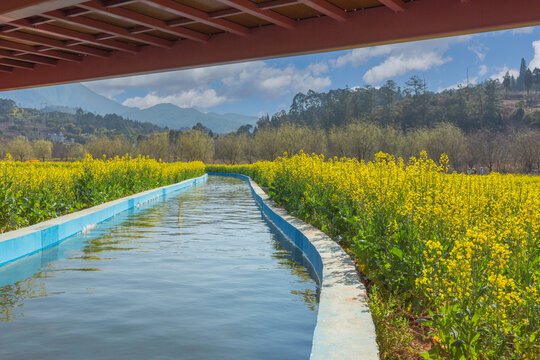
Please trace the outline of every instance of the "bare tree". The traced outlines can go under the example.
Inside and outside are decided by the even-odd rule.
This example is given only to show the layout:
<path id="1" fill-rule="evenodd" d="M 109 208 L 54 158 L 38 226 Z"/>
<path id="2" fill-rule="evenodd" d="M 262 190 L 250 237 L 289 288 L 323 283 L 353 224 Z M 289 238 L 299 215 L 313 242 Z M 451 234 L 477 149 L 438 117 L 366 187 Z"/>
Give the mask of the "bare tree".
<path id="1" fill-rule="evenodd" d="M 214 153 L 214 141 L 212 137 L 198 130 L 190 130 L 181 134 L 179 139 L 181 147 L 181 160 L 186 161 L 202 161 L 206 163 L 210 163 L 213 161 Z"/>
<path id="2" fill-rule="evenodd" d="M 536 165 L 537 166 L 540 161 L 540 131 L 531 129 L 526 130 L 522 130 L 515 135 L 513 145 L 515 159 L 521 167 L 526 173 L 531 173 Z"/>
<path id="3" fill-rule="evenodd" d="M 232 132 L 231 134 L 220 136 L 216 139 L 215 144 L 215 148 L 216 158 L 220 159 L 230 164 L 237 164 L 244 158 L 244 154 L 247 146 L 247 136 L 244 134 L 238 135 Z"/>
<path id="4" fill-rule="evenodd" d="M 32 146 L 33 150 L 35 156 L 43 161 L 45 161 L 45 159 L 50 159 L 52 154 L 52 142 L 45 140 L 38 140 L 33 142 Z"/>

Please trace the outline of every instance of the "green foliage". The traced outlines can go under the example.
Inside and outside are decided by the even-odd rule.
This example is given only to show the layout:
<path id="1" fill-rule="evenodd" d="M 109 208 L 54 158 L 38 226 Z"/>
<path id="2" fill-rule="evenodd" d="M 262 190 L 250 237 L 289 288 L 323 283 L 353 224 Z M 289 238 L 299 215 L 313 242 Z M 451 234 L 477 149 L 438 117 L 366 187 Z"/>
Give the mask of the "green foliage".
<path id="1" fill-rule="evenodd" d="M 200 162 L 167 164 L 142 158 L 133 159 L 127 158 L 117 158 L 105 161 L 88 158 L 83 161 L 68 163 L 24 163 L 9 161 L 0 161 L 0 233 L 33 224 L 65 214 L 150 189 L 175 183 L 204 174 L 204 165 Z"/>
<path id="2" fill-rule="evenodd" d="M 413 337 L 410 331 L 408 322 L 399 308 L 397 300 L 391 295 L 384 296 L 379 290 L 377 286 L 373 286 L 370 291 L 369 306 L 372 318 L 376 329 L 380 358 L 386 360 L 390 360 L 408 358 L 414 357 L 414 352 L 411 348 L 411 344 Z"/>
<path id="3" fill-rule="evenodd" d="M 91 136 L 107 137 L 122 136 L 131 139 L 135 138 L 139 135 L 144 135 L 165 130 L 157 125 L 129 120 L 115 114 L 110 114 L 103 116 L 79 110 L 74 114 L 59 112 L 48 112 L 35 109 L 25 109 L 16 107 L 14 101 L 0 99 L 0 128 L 6 136 L 26 135 L 29 139 L 42 139 L 53 133 L 62 133 L 65 137 L 84 144 Z"/>

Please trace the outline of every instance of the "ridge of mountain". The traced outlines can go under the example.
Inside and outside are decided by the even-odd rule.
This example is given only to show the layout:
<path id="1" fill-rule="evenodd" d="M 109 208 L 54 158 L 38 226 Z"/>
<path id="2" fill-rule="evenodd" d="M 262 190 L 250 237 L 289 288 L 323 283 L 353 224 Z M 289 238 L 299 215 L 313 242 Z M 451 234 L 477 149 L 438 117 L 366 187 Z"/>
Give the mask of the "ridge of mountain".
<path id="1" fill-rule="evenodd" d="M 57 111 L 73 113 L 79 108 L 99 115 L 116 114 L 129 119 L 144 122 L 149 122 L 153 124 L 171 129 L 184 130 L 192 127 L 199 122 L 216 133 L 226 133 L 237 130 L 240 126 L 248 124 L 254 125 L 258 119 L 254 116 L 226 113 L 228 114 L 220 114 L 212 112 L 207 113 L 191 108 L 181 108 L 173 104 L 168 103 L 158 104 L 145 109 L 134 108 L 125 106 L 95 92 L 83 85 L 77 83 L 37 88 L 0 92 L 0 98 L 12 99 L 20 107 L 41 109 L 45 111 Z"/>

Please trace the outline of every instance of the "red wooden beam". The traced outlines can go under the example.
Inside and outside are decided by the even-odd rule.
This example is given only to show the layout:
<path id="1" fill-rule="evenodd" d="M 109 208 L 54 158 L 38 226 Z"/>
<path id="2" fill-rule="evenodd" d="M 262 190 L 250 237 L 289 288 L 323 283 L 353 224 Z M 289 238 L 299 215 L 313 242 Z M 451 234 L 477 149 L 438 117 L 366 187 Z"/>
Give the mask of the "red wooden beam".
<path id="1" fill-rule="evenodd" d="M 313 9 L 338 21 L 344 21 L 347 19 L 347 15 L 344 10 L 332 4 L 325 0 L 299 0 L 299 2 Z"/>
<path id="2" fill-rule="evenodd" d="M 10 59 L 2 58 L 0 58 L 0 63 L 1 65 L 10 66 L 16 68 L 29 69 L 33 69 L 35 65 L 35 64 L 30 63 L 22 61 Z"/>
<path id="3" fill-rule="evenodd" d="M 91 10 L 85 9 L 78 7 L 80 8 L 74 8 L 66 10 L 63 11 L 64 15 L 69 16 L 67 17 L 79 16 L 87 14 L 92 12 Z"/>
<path id="4" fill-rule="evenodd" d="M 113 52 L 109 58 L 86 57 L 80 64 L 63 62 L 54 67 L 41 67 L 29 76 L 23 69 L 15 69 L 10 73 L 0 74 L 0 90 L 7 90 L 42 85 L 48 85 L 177 69 L 181 69 L 251 60 L 311 53 L 316 52 L 401 42 L 534 25 L 540 24 L 540 1 L 522 0 L 474 0 L 465 6 L 456 0 L 445 0 L 429 1 L 419 0 L 407 4 L 407 10 L 398 16 L 384 7 L 377 7 L 351 13 L 346 22 L 338 22 L 326 16 L 299 21 L 297 27 L 292 31 L 276 26 L 264 26 L 253 29 L 249 37 L 239 37 L 229 33 L 215 34 L 206 45 L 190 41 L 179 42 L 169 50 L 153 47 L 143 47 L 137 55 L 121 52 Z"/>
<path id="5" fill-rule="evenodd" d="M 234 34 L 244 36 L 249 35 L 250 31 L 249 29 L 241 25 L 222 19 L 213 19 L 205 12 L 176 2 L 172 0 L 140 0 L 149 5 L 162 9 L 180 16 L 186 17 L 191 19 Z"/>
<path id="6" fill-rule="evenodd" d="M 0 21 L 11 21 L 33 16 L 37 15 L 44 12 L 64 7 L 67 7 L 75 5 L 85 1 L 86 0 L 0 0 Z"/>
<path id="7" fill-rule="evenodd" d="M 171 28 L 164 22 L 160 20 L 144 15 L 125 9 L 117 7 L 108 8 L 102 5 L 96 0 L 83 3 L 79 6 L 82 8 L 106 14 L 121 19 L 125 19 L 137 24 L 142 25 L 174 35 L 193 40 L 201 42 L 207 42 L 210 36 L 185 28 Z"/>
<path id="8" fill-rule="evenodd" d="M 4 72 L 11 73 L 14 69 L 12 67 L 0 65 L 0 72 Z"/>
<path id="9" fill-rule="evenodd" d="M 38 25 L 52 22 L 54 20 L 46 18 L 40 16 L 40 17 L 37 18 L 27 19 L 28 22 L 33 25 Z"/>
<path id="10" fill-rule="evenodd" d="M 34 55 L 30 54 L 19 54 L 13 50 L 0 49 L 0 57 L 8 58 L 15 60 L 21 60 L 32 63 L 37 63 L 47 65 L 55 66 L 58 62 L 58 60 L 41 56 Z"/>
<path id="11" fill-rule="evenodd" d="M 60 49 L 78 53 L 88 55 L 105 58 L 110 56 L 110 52 L 100 49 L 79 45 L 70 46 L 65 44 L 63 41 L 36 35 L 27 33 L 17 32 L 12 32 L 8 34 L 10 38 L 26 41 L 37 44 L 42 45 L 47 47 L 40 51 L 47 51 L 50 47 Z"/>
<path id="12" fill-rule="evenodd" d="M 298 4 L 298 0 L 272 0 L 260 3 L 257 3 L 256 6 L 261 9 L 270 9 L 288 6 Z M 219 10 L 208 13 L 211 18 L 216 19 L 244 13 L 240 10 L 235 8 L 228 8 L 230 9 Z M 196 23 L 197 22 L 191 19 L 184 18 L 182 19 L 176 19 L 165 22 L 169 26 L 178 26 Z"/>
<path id="13" fill-rule="evenodd" d="M 55 66 L 58 64 L 58 60 L 49 58 L 47 57 L 34 55 L 32 54 L 22 54 L 24 55 L 19 55 L 14 58 L 26 61 L 44 65 Z"/>
<path id="14" fill-rule="evenodd" d="M 44 51 L 32 46 L 0 39 L 0 47 L 7 49 L 15 50 L 15 51 L 26 54 L 38 55 L 40 57 L 49 57 L 55 59 L 77 62 L 77 63 L 82 61 L 82 57 L 80 55 L 52 50 L 48 50 Z"/>
<path id="15" fill-rule="evenodd" d="M 144 26 L 140 25 L 129 28 L 128 31 L 132 34 L 138 34 L 147 32 L 151 31 L 156 30 L 155 28 L 151 28 Z"/>
<path id="16" fill-rule="evenodd" d="M 112 8 L 112 7 L 116 7 L 130 4 L 135 3 L 139 0 L 105 0 L 103 1 L 102 1 L 104 6 Z"/>
<path id="17" fill-rule="evenodd" d="M 289 29 L 293 29 L 296 25 L 295 21 L 285 16 L 275 12 L 271 10 L 261 9 L 254 3 L 248 0 L 217 0 L 222 3 L 230 6 L 249 14 L 280 26 Z"/>
<path id="18" fill-rule="evenodd" d="M 63 12 L 59 10 L 54 10 L 42 15 L 46 17 L 63 22 L 80 26 L 86 28 L 103 32 L 128 39 L 141 42 L 152 45 L 165 48 L 170 48 L 175 42 L 168 40 L 145 34 L 131 34 L 128 29 L 118 26 L 98 21 L 90 18 L 80 17 L 69 17 L 63 14 Z M 114 44 L 118 43 L 117 41 L 113 41 Z M 103 42 L 98 42 L 98 44 L 105 43 Z"/>
<path id="19" fill-rule="evenodd" d="M 258 8 L 265 9 L 271 9 L 276 8 L 293 5 L 298 3 L 300 1 L 296 0 L 271 0 L 269 1 L 261 2 L 256 4 Z"/>
<path id="20" fill-rule="evenodd" d="M 57 36 L 64 37 L 68 39 L 75 40 L 109 48 L 112 49 L 134 53 L 138 53 L 138 48 L 135 46 L 113 40 L 97 40 L 93 35 L 59 27 L 48 24 L 34 25 L 25 19 L 21 19 L 9 23 L 9 25 L 32 30 L 42 33 Z M 94 48 L 84 47 L 86 51 L 85 54 L 99 56 L 100 52 L 94 51 Z"/>
<path id="21" fill-rule="evenodd" d="M 401 12 L 405 10 L 405 3 L 401 0 L 377 0 L 381 3 L 387 7 L 395 12 Z"/>

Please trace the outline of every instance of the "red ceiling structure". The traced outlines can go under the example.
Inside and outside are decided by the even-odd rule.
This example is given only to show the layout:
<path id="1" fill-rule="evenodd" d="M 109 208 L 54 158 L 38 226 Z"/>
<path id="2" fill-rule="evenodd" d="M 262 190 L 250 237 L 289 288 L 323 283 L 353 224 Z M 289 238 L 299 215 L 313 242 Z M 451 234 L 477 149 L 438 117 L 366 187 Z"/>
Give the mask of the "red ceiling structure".
<path id="1" fill-rule="evenodd" d="M 266 0 L 0 0 L 0 90 L 21 88 L 201 66 L 382 44 L 540 24 L 540 0 Z"/>

